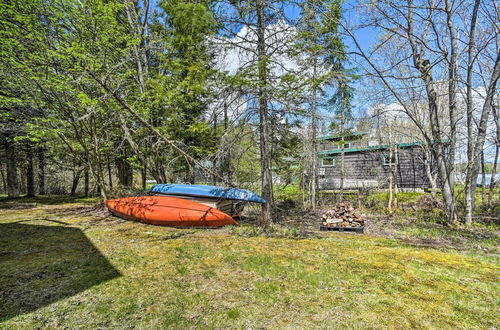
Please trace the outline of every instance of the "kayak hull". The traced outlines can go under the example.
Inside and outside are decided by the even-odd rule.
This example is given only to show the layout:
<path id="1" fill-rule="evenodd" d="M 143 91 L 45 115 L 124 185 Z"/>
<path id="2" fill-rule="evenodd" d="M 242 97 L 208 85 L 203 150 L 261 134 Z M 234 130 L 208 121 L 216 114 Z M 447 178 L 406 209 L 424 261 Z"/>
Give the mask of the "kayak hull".
<path id="1" fill-rule="evenodd" d="M 158 196 L 169 196 L 177 198 L 185 199 L 189 200 L 209 206 L 217 209 L 233 217 L 238 217 L 243 212 L 244 207 L 247 202 L 236 200 L 229 200 L 217 198 L 202 197 L 181 195 L 168 195 L 158 194 Z"/>
<path id="2" fill-rule="evenodd" d="M 110 212 L 119 217 L 130 220 L 138 221 L 143 223 L 163 226 L 184 227 L 221 227 L 227 225 L 239 225 L 231 216 L 219 210 L 209 206 L 189 200 L 166 196 L 141 196 L 139 197 L 131 197 L 109 200 L 105 202 Z"/>
<path id="3" fill-rule="evenodd" d="M 222 200 L 236 200 L 259 203 L 266 203 L 268 202 L 255 193 L 251 191 L 243 189 L 222 187 L 205 185 L 187 184 L 156 184 L 151 188 L 150 193 L 157 194 L 179 196 L 188 196 L 206 198 L 214 198 Z"/>

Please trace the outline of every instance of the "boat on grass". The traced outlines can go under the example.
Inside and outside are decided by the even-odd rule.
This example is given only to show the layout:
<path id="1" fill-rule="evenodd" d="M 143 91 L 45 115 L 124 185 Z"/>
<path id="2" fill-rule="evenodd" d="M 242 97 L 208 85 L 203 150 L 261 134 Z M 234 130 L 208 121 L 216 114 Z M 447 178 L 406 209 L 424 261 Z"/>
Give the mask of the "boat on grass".
<path id="1" fill-rule="evenodd" d="M 267 203 L 267 201 L 257 194 L 249 190 L 230 187 L 225 187 L 191 184 L 156 184 L 150 189 L 150 193 L 163 195 L 184 196 L 207 198 L 222 200 L 235 200 L 258 203 Z"/>
<path id="2" fill-rule="evenodd" d="M 191 184 L 156 184 L 150 189 L 149 194 L 154 195 L 163 195 L 186 199 L 207 205 L 218 209 L 236 218 L 243 211 L 245 204 L 250 202 L 257 203 L 264 203 L 268 202 L 255 193 L 251 191 L 243 189 Z"/>
<path id="3" fill-rule="evenodd" d="M 137 221 L 148 224 L 179 227 L 220 227 L 228 225 L 238 225 L 238 223 L 229 215 L 216 208 L 190 200 L 167 196 L 142 196 L 138 197 L 131 197 L 108 200 L 105 203 L 110 212 L 117 216 L 125 219 Z"/>

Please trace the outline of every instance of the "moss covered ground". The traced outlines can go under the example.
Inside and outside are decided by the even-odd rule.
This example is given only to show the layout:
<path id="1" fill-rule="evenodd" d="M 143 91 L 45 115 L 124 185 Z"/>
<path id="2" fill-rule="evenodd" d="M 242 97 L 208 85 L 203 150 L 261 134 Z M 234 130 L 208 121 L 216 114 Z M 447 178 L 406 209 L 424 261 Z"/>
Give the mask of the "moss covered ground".
<path id="1" fill-rule="evenodd" d="M 230 229 L 202 230 L 156 227 L 123 220 L 102 213 L 90 212 L 92 200 L 65 200 L 60 203 L 48 198 L 37 202 L 37 206 L 29 209 L 0 209 L 0 328 L 148 328 L 323 328 L 332 327 L 373 328 L 496 328 L 500 322 L 500 264 L 497 254 L 485 254 L 475 250 L 441 250 L 413 246 L 402 240 L 350 234 L 328 233 L 311 238 L 245 237 Z"/>

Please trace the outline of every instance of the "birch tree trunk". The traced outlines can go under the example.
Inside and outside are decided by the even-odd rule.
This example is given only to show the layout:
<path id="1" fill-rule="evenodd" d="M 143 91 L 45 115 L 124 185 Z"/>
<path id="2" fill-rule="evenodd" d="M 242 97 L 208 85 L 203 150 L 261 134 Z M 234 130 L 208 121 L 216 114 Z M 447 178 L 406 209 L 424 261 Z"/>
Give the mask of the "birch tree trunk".
<path id="1" fill-rule="evenodd" d="M 495 63 L 491 77 L 490 84 L 487 90 L 485 102 L 482 109 L 477 131 L 477 134 L 474 140 L 472 149 L 471 158 L 469 161 L 469 165 L 470 169 L 466 178 L 466 203 L 465 207 L 466 211 L 465 220 L 465 224 L 469 227 L 472 223 L 472 217 L 476 188 L 476 184 L 480 166 L 480 156 L 483 151 L 486 134 L 489 115 L 494 106 L 494 98 L 497 92 L 497 84 L 500 77 L 500 52 L 499 50 Z"/>
<path id="2" fill-rule="evenodd" d="M 478 12 L 480 0 L 476 0 L 474 4 L 469 35 L 468 50 L 467 75 L 466 82 L 466 109 L 467 131 L 467 154 L 468 164 L 466 172 L 465 185 L 465 223 L 468 224 L 472 223 L 472 214 L 474 206 L 475 192 L 475 187 L 470 186 L 473 174 L 473 166 L 471 166 L 474 162 L 474 134 L 473 130 L 474 126 L 473 109 L 472 84 L 473 68 L 474 62 L 475 36 Z"/>
<path id="3" fill-rule="evenodd" d="M 393 191 L 393 172 L 392 168 L 393 164 L 392 163 L 393 152 L 392 145 L 392 127 L 393 126 L 389 125 L 389 145 L 390 143 L 388 159 L 389 173 L 389 192 L 388 207 L 389 213 L 392 213 Z"/>
<path id="4" fill-rule="evenodd" d="M 499 157 L 500 145 L 500 119 L 499 108 L 493 104 L 493 115 L 496 128 L 495 147 L 495 154 L 492 171 L 490 184 L 488 198 L 488 207 L 491 207 L 492 203 L 494 190 L 496 186 L 496 178 L 498 162 Z"/>

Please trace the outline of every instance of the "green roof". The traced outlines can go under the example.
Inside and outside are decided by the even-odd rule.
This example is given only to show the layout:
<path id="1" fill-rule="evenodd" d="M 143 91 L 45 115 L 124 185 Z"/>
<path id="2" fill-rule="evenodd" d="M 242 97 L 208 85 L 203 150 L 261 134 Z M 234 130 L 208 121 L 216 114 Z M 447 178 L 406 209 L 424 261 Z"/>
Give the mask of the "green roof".
<path id="1" fill-rule="evenodd" d="M 391 145 L 378 145 L 374 146 L 366 146 L 353 148 L 349 148 L 343 149 L 345 153 L 355 152 L 370 151 L 375 150 L 386 149 L 390 148 Z M 335 149 L 333 150 L 327 150 L 319 152 L 317 153 L 320 155 L 324 155 L 339 154 L 342 152 L 342 149 Z M 413 142 L 409 143 L 402 143 L 396 145 L 400 148 L 419 146 L 422 145 L 422 142 Z"/>
<path id="2" fill-rule="evenodd" d="M 367 132 L 361 131 L 356 131 L 358 132 L 354 132 L 347 134 L 343 135 L 343 138 L 347 140 L 353 139 L 353 138 L 362 136 L 368 134 Z M 342 135 L 328 135 L 324 136 L 318 137 L 319 140 L 340 140 L 341 136 Z"/>

